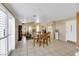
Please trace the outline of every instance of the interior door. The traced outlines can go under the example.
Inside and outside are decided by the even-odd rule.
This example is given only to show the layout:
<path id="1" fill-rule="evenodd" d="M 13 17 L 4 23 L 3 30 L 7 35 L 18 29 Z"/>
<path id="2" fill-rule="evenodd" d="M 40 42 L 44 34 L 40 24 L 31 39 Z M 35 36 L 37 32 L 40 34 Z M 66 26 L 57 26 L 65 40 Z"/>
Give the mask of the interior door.
<path id="1" fill-rule="evenodd" d="M 76 20 L 70 20 L 66 22 L 66 40 L 67 40 L 71 41 L 76 42 Z"/>
<path id="2" fill-rule="evenodd" d="M 67 21 L 66 24 L 66 41 L 71 39 L 70 32 L 71 32 L 70 27 L 71 23 L 70 25 L 70 22 Z"/>

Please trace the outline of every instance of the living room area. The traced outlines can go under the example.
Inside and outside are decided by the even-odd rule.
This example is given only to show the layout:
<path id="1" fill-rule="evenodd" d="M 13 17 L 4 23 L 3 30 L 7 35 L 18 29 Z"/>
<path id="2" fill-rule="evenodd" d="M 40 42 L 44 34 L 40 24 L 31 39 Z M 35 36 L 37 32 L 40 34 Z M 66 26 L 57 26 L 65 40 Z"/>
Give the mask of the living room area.
<path id="1" fill-rule="evenodd" d="M 0 23 L 0 55 L 9 56 L 72 56 L 79 55 L 79 35 L 78 37 L 79 33 L 79 22 L 78 24 L 79 20 L 79 4 L 77 3 L 54 3 L 56 4 L 52 3 L 4 3 L 0 4 L 0 18 L 1 16 Z"/>
<path id="2" fill-rule="evenodd" d="M 74 28 L 76 24 L 76 23 L 74 19 L 70 19 L 72 20 L 66 20 L 68 21 L 64 20 L 63 22 L 63 20 L 48 22 L 44 24 L 38 23 L 23 23 L 22 26 L 23 27 L 22 31 L 23 31 L 20 38 L 21 38 L 17 45 L 16 49 L 12 52 L 11 56 L 27 56 L 25 55 L 30 56 L 74 56 L 77 51 L 79 51 L 76 47 L 76 41 L 74 40 L 75 38 L 73 37 L 73 40 L 67 40 L 69 35 L 68 35 L 69 34 L 64 31 L 67 30 L 68 30 L 68 27 L 70 28 L 70 27 L 72 24 L 72 30 L 74 33 L 76 29 Z M 71 23 L 70 26 L 69 25 L 68 23 Z M 66 38 L 64 37 L 67 36 Z M 69 28 L 69 32 L 70 30 Z M 67 35 L 65 35 L 66 33 Z"/>

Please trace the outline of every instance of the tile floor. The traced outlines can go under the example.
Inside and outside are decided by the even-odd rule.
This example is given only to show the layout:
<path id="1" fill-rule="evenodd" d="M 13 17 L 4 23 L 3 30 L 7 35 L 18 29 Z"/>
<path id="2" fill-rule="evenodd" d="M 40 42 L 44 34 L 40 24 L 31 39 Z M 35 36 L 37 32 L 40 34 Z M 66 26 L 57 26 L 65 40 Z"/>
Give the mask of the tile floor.
<path id="1" fill-rule="evenodd" d="M 23 38 L 23 40 L 19 42 L 18 41 L 18 45 L 16 49 L 11 53 L 11 56 L 73 56 L 76 54 L 74 53 L 78 51 L 78 49 L 76 49 L 76 44 L 68 42 L 66 42 L 58 40 L 51 40 L 51 43 L 50 41 L 48 47 L 46 44 L 44 47 L 42 46 L 39 47 L 38 45 L 33 46 L 33 40 L 31 39 L 32 40 L 27 40 L 27 42 L 25 38 Z"/>

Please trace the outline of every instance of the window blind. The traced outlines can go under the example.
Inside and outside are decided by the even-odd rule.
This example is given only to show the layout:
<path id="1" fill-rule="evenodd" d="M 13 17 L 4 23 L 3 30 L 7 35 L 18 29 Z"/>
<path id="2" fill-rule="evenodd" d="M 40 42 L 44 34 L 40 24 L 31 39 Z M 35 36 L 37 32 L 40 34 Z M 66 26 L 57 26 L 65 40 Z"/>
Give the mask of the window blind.
<path id="1" fill-rule="evenodd" d="M 0 38 L 1 38 L 7 35 L 7 21 L 6 14 L 4 12 L 0 10 Z"/>

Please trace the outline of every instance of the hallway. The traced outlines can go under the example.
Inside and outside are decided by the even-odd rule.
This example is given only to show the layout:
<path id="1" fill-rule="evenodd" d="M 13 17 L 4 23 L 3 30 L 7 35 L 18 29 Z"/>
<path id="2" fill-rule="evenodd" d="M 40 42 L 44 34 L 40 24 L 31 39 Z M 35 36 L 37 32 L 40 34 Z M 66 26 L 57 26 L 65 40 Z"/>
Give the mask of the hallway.
<path id="1" fill-rule="evenodd" d="M 38 45 L 35 45 L 35 47 L 33 46 L 33 40 L 31 39 L 31 40 L 27 40 L 25 44 L 25 38 L 22 39 L 22 41 L 18 42 L 17 48 L 11 53 L 11 56 L 74 56 L 75 52 L 79 51 L 76 49 L 76 46 L 75 43 L 71 43 L 71 42 L 64 42 L 64 41 L 60 41 L 60 40 L 51 40 L 51 41 L 48 46 L 47 45 L 43 48 L 43 46 L 40 46 L 40 47 Z M 23 40 L 24 40 L 24 41 Z M 23 43 L 24 42 L 24 43 Z"/>

